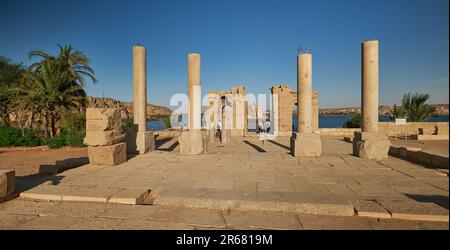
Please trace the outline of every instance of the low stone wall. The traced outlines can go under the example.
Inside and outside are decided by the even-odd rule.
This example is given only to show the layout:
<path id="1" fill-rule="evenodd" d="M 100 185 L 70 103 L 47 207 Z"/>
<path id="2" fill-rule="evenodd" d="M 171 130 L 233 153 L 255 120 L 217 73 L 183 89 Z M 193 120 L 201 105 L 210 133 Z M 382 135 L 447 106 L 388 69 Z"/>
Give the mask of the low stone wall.
<path id="1" fill-rule="evenodd" d="M 423 133 L 431 135 L 435 132 L 435 128 L 438 127 L 438 134 L 449 134 L 449 122 L 409 122 L 403 126 L 397 126 L 397 130 L 394 122 L 379 122 L 379 129 L 384 131 L 390 136 L 395 136 L 396 132 L 398 136 L 404 135 L 408 135 L 408 136 L 419 133 L 419 128 L 423 129 Z M 319 128 L 320 132 L 322 136 L 336 136 L 353 137 L 354 132 L 361 131 L 361 129 L 347 128 Z"/>
<path id="2" fill-rule="evenodd" d="M 410 135 L 419 133 L 419 129 L 423 129 L 423 134 L 428 134 L 430 135 L 434 133 L 437 126 L 438 130 L 438 134 L 449 134 L 449 122 L 409 122 L 405 125 L 401 126 L 397 126 L 397 135 Z M 395 136 L 396 131 L 396 127 L 395 122 L 379 122 L 379 128 L 387 132 L 389 136 Z"/>
<path id="3" fill-rule="evenodd" d="M 341 136 L 348 137 L 353 137 L 354 133 L 355 132 L 359 132 L 362 130 L 358 128 L 320 128 L 320 134 L 323 136 L 338 136 L 343 137 Z"/>
<path id="4" fill-rule="evenodd" d="M 447 156 L 429 152 L 421 150 L 420 148 L 410 147 L 404 147 L 391 145 L 390 147 L 389 154 L 393 156 L 401 158 L 412 162 L 416 162 L 428 166 L 439 168 L 448 169 L 449 167 L 449 157 Z"/>

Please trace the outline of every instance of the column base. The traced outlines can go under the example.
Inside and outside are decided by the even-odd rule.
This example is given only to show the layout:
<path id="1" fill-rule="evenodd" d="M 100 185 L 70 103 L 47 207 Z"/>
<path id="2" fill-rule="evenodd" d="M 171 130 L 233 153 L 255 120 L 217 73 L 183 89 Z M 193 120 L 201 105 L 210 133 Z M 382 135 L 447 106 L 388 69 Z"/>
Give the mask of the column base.
<path id="1" fill-rule="evenodd" d="M 153 133 L 153 131 L 148 131 L 144 132 L 133 132 L 129 133 L 126 137 L 127 149 L 127 153 L 130 154 L 144 154 L 155 150 L 155 137 Z"/>
<path id="2" fill-rule="evenodd" d="M 199 130 L 188 130 L 190 131 L 185 131 L 181 133 L 180 138 L 179 136 L 178 141 L 180 145 L 180 154 L 192 155 L 196 155 L 204 153 L 207 153 L 208 137 L 206 133 Z"/>
<path id="3" fill-rule="evenodd" d="M 302 158 L 305 157 L 319 157 L 322 151 L 321 144 L 321 138 L 320 134 L 312 133 L 298 133 L 296 132 L 292 134 L 291 141 L 291 155 Z"/>
<path id="4" fill-rule="evenodd" d="M 379 132 L 374 133 L 372 132 L 355 132 L 353 142 L 353 155 L 357 156 L 361 158 L 373 160 L 379 160 L 388 158 L 388 154 L 390 146 L 390 142 L 387 135 L 385 133 Z"/>
<path id="5" fill-rule="evenodd" d="M 225 129 L 221 130 L 221 135 L 220 140 L 222 144 L 228 144 L 230 142 L 231 138 L 231 133 L 229 129 Z"/>
<path id="6" fill-rule="evenodd" d="M 126 161 L 126 149 L 127 147 L 125 142 L 107 146 L 88 146 L 88 155 L 90 164 L 94 165 L 107 166 L 111 166 L 118 165 Z"/>

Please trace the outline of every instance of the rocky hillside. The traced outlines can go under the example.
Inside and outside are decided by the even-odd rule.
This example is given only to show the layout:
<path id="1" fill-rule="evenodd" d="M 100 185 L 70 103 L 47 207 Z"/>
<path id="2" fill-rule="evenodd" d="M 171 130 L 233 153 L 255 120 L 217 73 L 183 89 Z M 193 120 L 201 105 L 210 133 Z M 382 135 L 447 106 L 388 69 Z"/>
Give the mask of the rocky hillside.
<path id="1" fill-rule="evenodd" d="M 133 107 L 131 103 L 127 102 L 121 102 L 117 100 L 110 98 L 88 97 L 88 107 L 94 107 L 101 108 L 99 107 L 108 108 L 121 108 L 121 114 L 124 119 L 133 117 Z M 157 119 L 171 114 L 173 112 L 169 108 L 161 106 L 151 104 L 147 104 L 147 119 L 151 120 L 152 119 Z"/>
<path id="2" fill-rule="evenodd" d="M 351 107 L 349 108 L 338 108 L 324 109 L 320 109 L 320 114 L 325 115 L 349 115 L 357 112 L 359 113 L 361 108 L 357 107 Z M 429 106 L 435 107 L 436 110 L 436 114 L 440 116 L 444 116 L 449 115 L 449 105 L 447 104 L 434 104 Z M 379 109 L 379 114 L 391 114 L 393 107 L 387 106 L 380 106 Z"/>

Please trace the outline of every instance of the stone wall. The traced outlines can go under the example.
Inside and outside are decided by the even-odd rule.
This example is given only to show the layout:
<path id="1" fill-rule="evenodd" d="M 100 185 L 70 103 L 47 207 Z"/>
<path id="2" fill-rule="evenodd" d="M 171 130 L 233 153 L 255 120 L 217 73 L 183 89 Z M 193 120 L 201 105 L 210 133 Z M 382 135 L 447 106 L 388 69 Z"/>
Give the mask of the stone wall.
<path id="1" fill-rule="evenodd" d="M 397 136 L 406 135 L 419 134 L 419 128 L 423 128 L 424 134 L 433 134 L 435 130 L 435 127 L 438 127 L 438 134 L 448 134 L 449 122 L 409 122 L 403 126 L 397 126 Z M 353 136 L 354 132 L 361 131 L 361 129 L 341 128 L 319 128 L 321 135 L 326 136 Z M 394 122 L 379 122 L 379 129 L 386 131 L 389 136 L 395 136 L 396 132 L 396 127 Z"/>

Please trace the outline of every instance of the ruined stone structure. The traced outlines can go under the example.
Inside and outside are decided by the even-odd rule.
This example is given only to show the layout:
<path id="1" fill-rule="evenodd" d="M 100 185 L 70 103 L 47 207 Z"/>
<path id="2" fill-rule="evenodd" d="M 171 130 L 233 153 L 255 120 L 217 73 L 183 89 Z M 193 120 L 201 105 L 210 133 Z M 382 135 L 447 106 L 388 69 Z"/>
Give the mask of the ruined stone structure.
<path id="1" fill-rule="evenodd" d="M 84 144 L 88 145 L 88 152 L 89 162 L 93 165 L 111 166 L 120 164 L 126 161 L 126 151 L 125 134 L 122 133 L 121 128 L 122 122 L 120 114 L 120 109 L 110 108 L 86 108 L 86 136 L 84 140 Z"/>
<path id="2" fill-rule="evenodd" d="M 271 125 L 274 129 L 274 134 L 278 136 L 291 136 L 293 131 L 293 114 L 292 105 L 298 105 L 297 100 L 297 92 L 291 90 L 290 85 L 283 84 L 270 88 L 271 94 L 274 99 L 276 94 L 277 102 L 273 99 L 272 102 L 274 106 L 272 110 L 273 110 L 273 120 Z M 313 90 L 312 99 L 313 110 L 312 115 L 312 128 L 316 131 L 319 127 L 319 117 L 318 96 L 318 92 Z"/>
<path id="3" fill-rule="evenodd" d="M 205 132 L 201 130 L 201 82 L 201 58 L 200 54 L 194 53 L 190 53 L 188 56 L 188 95 L 189 101 L 188 124 L 188 131 L 183 131 L 178 139 L 180 146 L 180 154 L 199 154 L 207 152 L 208 137 L 206 131 Z"/>
<path id="4" fill-rule="evenodd" d="M 379 78 L 379 44 L 377 40 L 371 40 L 362 42 L 361 52 L 362 60 L 361 93 L 362 121 L 361 132 L 355 132 L 353 143 L 353 154 L 362 158 L 371 159 L 384 159 L 388 157 L 390 142 L 385 132 L 383 131 L 379 131 L 378 124 L 378 116 L 379 96 L 378 92 Z"/>
<path id="5" fill-rule="evenodd" d="M 155 146 L 155 138 L 152 131 L 147 131 L 147 87 L 146 64 L 146 49 L 141 46 L 133 46 L 133 107 L 134 113 L 133 117 L 134 123 L 137 127 L 137 132 L 135 126 L 135 131 L 131 133 L 127 136 L 127 153 L 136 153 L 143 154 L 154 150 Z"/>
<path id="6" fill-rule="evenodd" d="M 230 139 L 229 136 L 246 136 L 248 131 L 248 103 L 246 99 L 246 92 L 244 86 L 235 86 L 229 91 L 212 91 L 208 92 L 208 105 L 207 110 L 205 113 L 207 123 L 211 134 L 215 134 L 216 132 L 218 122 L 222 124 L 221 143 L 228 143 Z"/>
<path id="7" fill-rule="evenodd" d="M 0 170 L 0 202 L 2 202 L 10 197 L 14 193 L 15 189 L 15 170 Z"/>
<path id="8" fill-rule="evenodd" d="M 297 55 L 297 97 L 298 103 L 297 107 L 298 121 L 298 132 L 292 133 L 291 142 L 291 155 L 298 157 L 319 157 L 321 154 L 321 141 L 320 134 L 313 132 L 312 122 L 313 118 L 313 110 L 312 103 L 313 105 L 312 83 L 312 54 L 309 52 L 302 52 Z"/>

